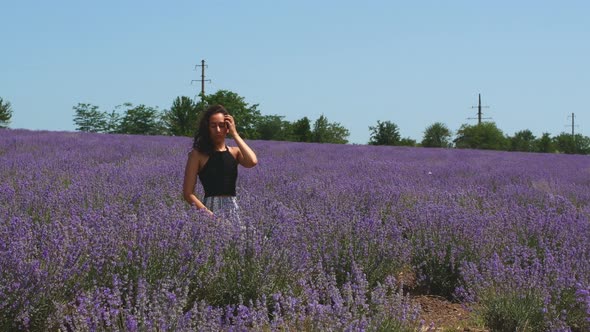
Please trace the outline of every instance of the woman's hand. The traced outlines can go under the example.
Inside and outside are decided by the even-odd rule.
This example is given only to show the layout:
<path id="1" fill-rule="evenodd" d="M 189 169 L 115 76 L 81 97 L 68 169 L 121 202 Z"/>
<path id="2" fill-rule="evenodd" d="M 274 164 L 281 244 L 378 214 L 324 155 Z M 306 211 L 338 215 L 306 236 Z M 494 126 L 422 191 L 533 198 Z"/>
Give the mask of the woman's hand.
<path id="1" fill-rule="evenodd" d="M 224 118 L 228 131 L 231 136 L 235 138 L 238 134 L 236 128 L 234 118 L 230 115 L 225 115 Z"/>
<path id="2" fill-rule="evenodd" d="M 206 213 L 211 216 L 214 216 L 213 212 L 208 209 L 208 208 L 205 207 L 199 210 L 202 211 L 205 213 Z"/>

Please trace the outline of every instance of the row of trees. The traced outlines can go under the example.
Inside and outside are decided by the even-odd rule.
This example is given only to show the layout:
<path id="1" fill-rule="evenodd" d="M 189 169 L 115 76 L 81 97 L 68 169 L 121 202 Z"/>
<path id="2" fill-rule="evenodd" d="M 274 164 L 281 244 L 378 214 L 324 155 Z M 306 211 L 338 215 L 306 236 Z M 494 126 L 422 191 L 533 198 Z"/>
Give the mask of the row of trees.
<path id="1" fill-rule="evenodd" d="M 258 109 L 258 104 L 249 105 L 244 98 L 233 92 L 225 90 L 220 90 L 213 94 L 203 96 L 201 101 L 195 102 L 189 97 L 176 97 L 169 110 L 161 112 L 156 108 L 143 105 L 134 106 L 129 103 L 117 106 L 112 112 L 100 112 L 97 106 L 89 104 L 79 104 L 74 107 L 75 112 L 74 121 L 79 131 L 93 132 L 156 135 L 194 136 L 199 115 L 206 109 L 207 105 L 218 104 L 224 105 L 236 119 L 237 129 L 244 138 L 266 140 L 308 142 L 333 143 L 344 144 L 348 142 L 349 131 L 339 123 L 331 122 L 322 114 L 314 123 L 307 116 L 290 123 L 279 115 L 262 115 Z M 426 128 L 421 143 L 409 138 L 402 138 L 398 126 L 390 121 L 377 121 L 377 125 L 368 127 L 371 133 L 369 145 L 381 145 L 484 149 L 532 152 L 552 152 L 590 154 L 590 138 L 578 134 L 573 136 L 565 133 L 552 137 L 547 132 L 538 138 L 528 129 L 517 132 L 512 136 L 506 135 L 492 122 L 485 122 L 475 125 L 464 124 L 457 130 L 454 141 L 452 132 L 444 123 L 436 122 Z"/>
<path id="2" fill-rule="evenodd" d="M 156 108 L 143 105 L 134 106 L 130 102 L 118 106 L 111 112 L 100 111 L 99 107 L 91 104 L 81 103 L 73 107 L 75 112 L 74 119 L 76 130 L 87 132 L 132 134 L 155 135 L 194 136 L 199 115 L 206 109 L 207 105 L 220 104 L 224 105 L 236 119 L 237 129 L 246 139 L 275 140 L 306 142 L 335 143 L 344 144 L 348 142 L 349 131 L 337 122 L 330 122 L 323 114 L 313 124 L 309 118 L 305 117 L 293 122 L 286 121 L 282 115 L 262 115 L 258 109 L 258 104 L 249 105 L 242 97 L 233 92 L 225 90 L 220 90 L 213 94 L 204 96 L 201 101 L 195 102 L 189 97 L 177 97 L 173 102 L 169 110 L 160 111 Z"/>
<path id="3" fill-rule="evenodd" d="M 429 147 L 448 147 L 497 150 L 552 153 L 557 152 L 571 154 L 590 154 L 590 138 L 579 134 L 574 135 L 562 133 L 552 138 L 549 133 L 543 133 L 541 137 L 536 137 L 531 131 L 527 129 L 516 132 L 513 136 L 506 135 L 492 122 L 485 122 L 475 125 L 462 125 L 456 134 L 456 138 L 452 140 L 452 132 L 445 124 L 437 122 L 426 128 L 422 141 L 418 143 L 408 138 L 402 139 L 397 125 L 388 121 L 382 122 L 378 121 L 376 127 L 370 126 L 371 138 L 368 144 L 378 145 L 418 146 Z"/>
<path id="4" fill-rule="evenodd" d="M 258 109 L 258 104 L 249 105 L 242 97 L 231 91 L 221 90 L 213 94 L 204 96 L 201 101 L 195 102 L 189 97 L 176 97 L 169 110 L 159 111 L 157 107 L 127 103 L 118 106 L 110 112 L 99 111 L 99 107 L 91 104 L 81 103 L 73 107 L 76 130 L 87 132 L 114 133 L 154 135 L 194 136 L 199 115 L 211 104 L 223 104 L 236 119 L 238 130 L 244 138 L 266 140 L 331 143 L 344 144 L 348 142 L 349 131 L 339 123 L 329 121 L 323 114 L 312 123 L 307 116 L 292 122 L 287 121 L 281 115 L 262 115 Z M 518 131 L 513 136 L 505 135 L 492 121 L 474 125 L 463 124 L 457 131 L 454 140 L 452 131 L 443 123 L 437 122 L 426 128 L 421 143 L 409 138 L 402 138 L 397 125 L 390 121 L 377 121 L 377 125 L 368 127 L 371 133 L 369 144 L 376 145 L 416 146 L 429 147 L 447 147 L 550 153 L 555 152 L 574 154 L 590 154 L 590 138 L 579 134 L 574 135 L 562 133 L 552 138 L 548 132 L 537 137 L 528 129 Z M 0 97 L 0 128 L 8 127 L 13 113 L 11 104 Z"/>
<path id="5" fill-rule="evenodd" d="M 533 152 L 558 152 L 571 154 L 575 153 L 582 154 L 590 154 L 590 138 L 579 134 L 574 135 L 563 133 L 553 137 L 548 133 L 543 133 L 540 137 L 536 137 L 531 131 L 527 129 L 516 132 L 513 136 L 506 135 L 492 122 L 485 122 L 475 125 L 464 124 L 457 131 L 456 139 L 452 140 L 452 132 L 445 124 L 437 122 L 426 128 L 422 142 L 418 143 L 410 138 L 401 138 L 397 125 L 388 121 L 383 122 L 377 121 L 377 126 L 369 128 L 371 132 L 371 139 L 368 144 L 380 145 L 420 146 L 427 147 L 454 147 L 462 149 L 476 149 Z"/>
<path id="6" fill-rule="evenodd" d="M 457 131 L 457 137 L 454 142 L 457 148 L 465 148 L 486 149 L 529 152 L 537 152 L 552 153 L 557 152 L 571 154 L 590 154 L 590 138 L 579 134 L 572 135 L 567 133 L 562 133 L 554 137 L 547 133 L 543 133 L 540 137 L 536 137 L 531 131 L 527 129 L 516 132 L 513 136 L 506 135 L 492 122 L 486 122 L 476 125 L 464 125 Z"/>
<path id="7" fill-rule="evenodd" d="M 399 127 L 394 123 L 390 121 L 377 121 L 377 126 L 370 126 L 371 136 L 368 144 L 373 145 L 413 146 L 436 147 L 452 147 L 451 138 L 451 132 L 444 124 L 437 122 L 426 128 L 422 142 L 418 143 L 414 140 L 410 138 L 401 138 L 399 131 Z"/>

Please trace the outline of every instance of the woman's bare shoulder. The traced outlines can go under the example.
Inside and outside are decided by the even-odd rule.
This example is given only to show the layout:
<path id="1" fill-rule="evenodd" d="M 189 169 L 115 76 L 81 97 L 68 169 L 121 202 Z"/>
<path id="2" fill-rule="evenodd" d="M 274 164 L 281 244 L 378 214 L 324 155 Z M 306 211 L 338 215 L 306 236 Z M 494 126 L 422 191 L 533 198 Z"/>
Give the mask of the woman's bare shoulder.
<path id="1" fill-rule="evenodd" d="M 240 153 L 240 151 L 239 147 L 235 147 L 231 146 L 233 147 L 228 147 L 230 152 L 232 155 L 237 160 Z"/>
<path id="2" fill-rule="evenodd" d="M 199 173 L 208 160 L 208 156 L 201 152 L 195 149 L 193 149 L 188 153 L 188 157 L 187 168 L 188 168 L 192 169 L 197 175 Z"/>
<path id="3" fill-rule="evenodd" d="M 188 154 L 189 159 L 192 160 L 202 160 L 207 157 L 205 154 L 193 148 Z"/>

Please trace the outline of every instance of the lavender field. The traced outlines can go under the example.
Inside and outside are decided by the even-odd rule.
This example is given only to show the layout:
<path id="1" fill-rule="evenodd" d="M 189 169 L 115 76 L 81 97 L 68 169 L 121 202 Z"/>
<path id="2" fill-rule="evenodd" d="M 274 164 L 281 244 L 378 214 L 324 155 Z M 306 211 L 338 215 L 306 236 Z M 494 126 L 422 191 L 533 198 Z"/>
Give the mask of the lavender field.
<path id="1" fill-rule="evenodd" d="M 429 328 L 420 324 L 420 307 L 413 302 L 401 275 L 414 275 L 413 293 L 438 295 L 464 304 L 484 327 L 493 331 L 590 331 L 590 158 L 578 155 L 534 154 L 484 151 L 249 141 L 258 156 L 259 165 L 251 169 L 240 168 L 238 195 L 244 229 L 190 208 L 182 199 L 182 182 L 185 162 L 192 143 L 190 138 L 0 130 L 0 330 L 47 331 L 219 331 L 412 331 Z"/>

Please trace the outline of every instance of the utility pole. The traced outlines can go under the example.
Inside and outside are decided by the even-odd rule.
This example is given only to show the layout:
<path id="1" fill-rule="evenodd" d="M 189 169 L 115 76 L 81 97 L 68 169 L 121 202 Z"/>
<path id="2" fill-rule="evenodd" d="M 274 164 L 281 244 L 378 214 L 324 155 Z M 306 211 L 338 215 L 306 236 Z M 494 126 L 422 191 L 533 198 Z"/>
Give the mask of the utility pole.
<path id="1" fill-rule="evenodd" d="M 205 79 L 205 69 L 206 65 L 205 64 L 205 60 L 201 60 L 201 65 L 197 65 L 195 66 L 195 70 L 197 70 L 197 67 L 201 67 L 201 80 L 200 78 L 201 84 L 201 91 L 200 95 L 201 97 L 201 101 L 203 101 L 205 96 L 205 82 L 211 82 L 211 80 L 209 79 Z M 191 84 L 194 82 L 198 81 L 200 80 L 193 80 L 192 79 Z"/>
<path id="2" fill-rule="evenodd" d="M 482 119 L 492 119 L 490 118 L 482 118 L 482 108 L 489 108 L 489 106 L 482 106 L 481 101 L 481 94 L 478 94 L 479 98 L 478 106 L 473 106 L 470 108 L 477 108 L 478 110 L 478 114 L 477 112 L 478 118 L 477 116 L 478 124 L 479 125 L 480 125 L 482 121 Z M 470 119 L 476 119 L 474 118 L 467 118 Z"/>
<path id="3" fill-rule="evenodd" d="M 573 112 L 571 115 L 571 125 L 567 125 L 565 126 L 568 127 L 572 126 L 571 127 L 571 131 L 572 139 L 574 139 L 575 135 L 574 128 L 578 126 L 576 125 L 574 119 L 575 119 L 575 115 Z M 570 117 L 569 115 L 568 118 Z"/>
<path id="4" fill-rule="evenodd" d="M 572 111 L 571 118 L 571 134 L 573 145 L 573 153 L 576 153 L 576 149 L 575 136 L 574 128 L 576 128 L 574 118 L 575 120 L 575 115 Z"/>

